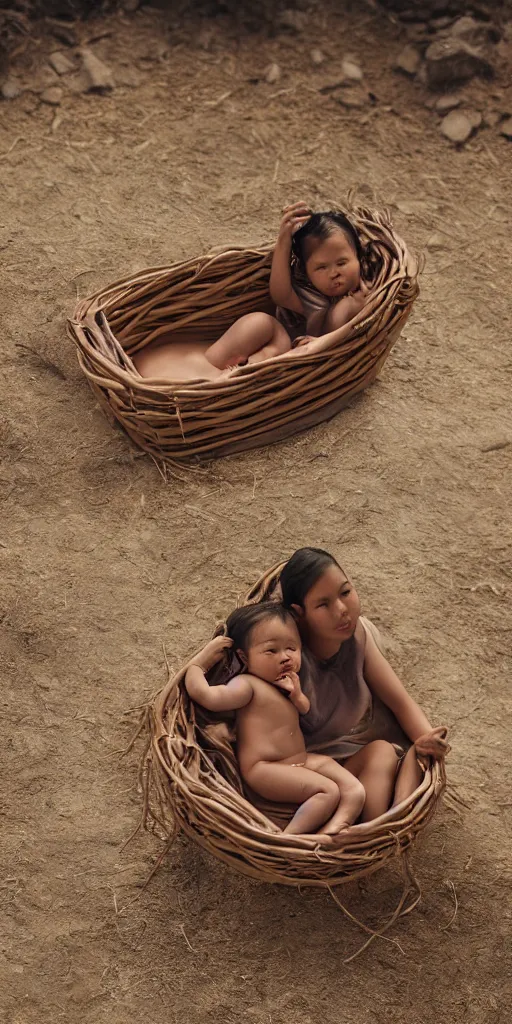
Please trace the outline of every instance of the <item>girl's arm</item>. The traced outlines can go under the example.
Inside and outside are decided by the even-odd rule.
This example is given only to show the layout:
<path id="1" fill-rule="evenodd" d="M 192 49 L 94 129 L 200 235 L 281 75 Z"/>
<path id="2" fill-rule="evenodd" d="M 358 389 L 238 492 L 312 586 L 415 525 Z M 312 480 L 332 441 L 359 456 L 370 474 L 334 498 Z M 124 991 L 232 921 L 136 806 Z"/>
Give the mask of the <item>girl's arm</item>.
<path id="1" fill-rule="evenodd" d="M 185 684 L 189 696 L 200 705 L 212 711 L 229 711 L 238 709 L 248 704 L 253 697 L 253 690 L 250 681 L 245 676 L 237 676 L 225 685 L 210 686 L 201 667 L 193 663 L 186 671 Z"/>
<path id="2" fill-rule="evenodd" d="M 425 734 L 432 732 L 432 727 L 426 716 L 406 690 L 402 683 L 387 661 L 379 650 L 372 636 L 367 632 L 364 665 L 364 676 L 371 690 L 394 714 L 403 730 L 413 743 Z"/>
<path id="3" fill-rule="evenodd" d="M 277 305 L 304 315 L 304 309 L 300 299 L 294 290 L 292 284 L 290 262 L 292 237 L 293 233 L 309 219 L 311 212 L 303 202 L 299 202 L 285 208 L 273 256 L 269 287 L 271 297 L 273 302 Z"/>

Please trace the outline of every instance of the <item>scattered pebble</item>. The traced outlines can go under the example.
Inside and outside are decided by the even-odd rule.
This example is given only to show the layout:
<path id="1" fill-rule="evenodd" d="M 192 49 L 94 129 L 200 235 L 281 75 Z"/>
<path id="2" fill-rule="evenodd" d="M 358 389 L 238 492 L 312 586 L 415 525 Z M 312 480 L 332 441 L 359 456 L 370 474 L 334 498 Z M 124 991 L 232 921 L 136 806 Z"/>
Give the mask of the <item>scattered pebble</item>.
<path id="1" fill-rule="evenodd" d="M 421 56 L 417 49 L 412 45 L 408 43 L 402 50 L 396 59 L 393 65 L 393 69 L 411 76 L 416 75 L 421 62 Z"/>
<path id="2" fill-rule="evenodd" d="M 3 100 L 11 100 L 20 96 L 22 91 L 21 87 L 17 81 L 12 78 L 8 78 L 2 85 L 0 90 Z"/>
<path id="3" fill-rule="evenodd" d="M 314 65 L 319 66 L 325 62 L 325 56 L 321 50 L 316 48 L 311 51 L 310 57 L 311 55 L 311 60 Z"/>
<path id="4" fill-rule="evenodd" d="M 266 82 L 271 85 L 276 83 L 280 80 L 281 76 L 281 72 L 280 68 L 278 64 L 274 62 L 269 65 L 266 69 L 264 73 L 264 77 Z"/>
<path id="5" fill-rule="evenodd" d="M 75 66 L 71 60 L 61 51 L 54 51 L 48 58 L 49 63 L 56 73 L 61 76 L 66 74 L 75 70 Z"/>
<path id="6" fill-rule="evenodd" d="M 453 110 L 443 118 L 440 126 L 442 133 L 452 142 L 456 144 L 462 144 L 469 139 L 474 129 L 471 120 L 463 113 L 457 110 Z"/>
<path id="7" fill-rule="evenodd" d="M 279 28 L 289 31 L 295 34 L 299 34 L 305 30 L 305 14 L 301 12 L 291 9 L 284 9 L 278 16 L 277 20 Z"/>
<path id="8" fill-rule="evenodd" d="M 361 67 L 354 61 L 348 58 L 344 58 L 341 63 L 341 70 L 344 80 L 352 82 L 360 82 L 363 78 L 363 73 Z"/>
<path id="9" fill-rule="evenodd" d="M 440 97 L 435 103 L 435 107 L 438 112 L 442 114 L 445 114 L 459 106 L 462 102 L 462 98 L 459 94 L 453 93 L 448 93 Z"/>
<path id="10" fill-rule="evenodd" d="M 498 126 L 502 118 L 499 112 L 495 110 L 491 110 L 486 112 L 484 116 L 484 123 L 486 127 L 494 128 Z"/>
<path id="11" fill-rule="evenodd" d="M 453 17 L 447 16 L 446 15 L 433 18 L 429 20 L 429 26 L 434 32 L 440 31 L 448 27 L 453 21 Z"/>
<path id="12" fill-rule="evenodd" d="M 366 105 L 367 95 L 364 90 L 354 87 L 340 90 L 333 98 L 342 106 L 351 109 L 361 108 Z"/>
<path id="13" fill-rule="evenodd" d="M 482 52 L 470 46 L 463 40 L 447 38 L 435 40 L 428 48 L 425 54 L 426 64 L 426 77 L 428 85 L 433 88 L 441 88 L 457 82 L 465 81 L 475 76 L 492 77 L 494 72 L 491 64 Z"/>
<path id="14" fill-rule="evenodd" d="M 503 121 L 500 127 L 500 134 L 507 138 L 507 139 L 512 140 L 512 117 L 508 117 L 505 121 Z"/>
<path id="15" fill-rule="evenodd" d="M 481 113 L 475 109 L 471 108 L 466 108 L 463 112 L 470 122 L 472 126 L 473 130 L 477 130 L 482 126 L 483 118 Z"/>
<path id="16" fill-rule="evenodd" d="M 496 41 L 500 38 L 500 34 L 491 24 L 476 20 L 471 16 L 467 15 L 459 18 L 452 24 L 448 31 L 450 36 L 458 39 L 462 39 L 470 45 L 477 47 L 484 45 L 490 41 Z"/>
<path id="17" fill-rule="evenodd" d="M 84 71 L 87 77 L 87 91 L 91 91 L 103 93 L 110 91 L 114 88 L 114 82 L 112 74 L 109 67 L 103 62 L 87 47 L 82 47 L 81 52 Z"/>
<path id="18" fill-rule="evenodd" d="M 68 46 L 73 47 L 78 46 L 78 40 L 75 31 L 68 25 L 56 19 L 46 18 L 45 21 L 49 25 L 50 31 L 54 38 Z"/>
<path id="19" fill-rule="evenodd" d="M 59 106 L 62 100 L 63 94 L 63 90 L 57 86 L 52 86 L 45 89 L 41 94 L 41 101 L 52 106 Z"/>
<path id="20" fill-rule="evenodd" d="M 427 249 L 432 250 L 443 250 L 449 247 L 449 239 L 444 235 L 435 231 L 429 238 L 427 242 Z"/>

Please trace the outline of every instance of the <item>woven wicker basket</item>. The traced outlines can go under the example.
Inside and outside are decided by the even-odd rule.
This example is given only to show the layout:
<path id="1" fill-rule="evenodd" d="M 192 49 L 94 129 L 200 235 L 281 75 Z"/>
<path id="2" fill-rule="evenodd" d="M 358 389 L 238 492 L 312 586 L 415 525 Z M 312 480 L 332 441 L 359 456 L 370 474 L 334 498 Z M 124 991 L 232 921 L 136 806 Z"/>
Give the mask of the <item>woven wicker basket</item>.
<path id="1" fill-rule="evenodd" d="M 77 346 L 79 363 L 106 413 L 115 417 L 132 439 L 159 461 L 172 463 L 193 456 L 220 456 L 275 442 L 333 416 L 354 396 L 374 380 L 405 323 L 418 290 L 417 265 L 385 215 L 359 208 L 348 211 L 364 242 L 371 240 L 383 261 L 363 310 L 355 317 L 347 337 L 324 352 L 285 360 L 273 359 L 237 369 L 230 377 L 217 381 L 164 382 L 150 383 L 138 373 L 130 356 L 169 331 L 213 341 L 241 315 L 258 310 L 272 311 L 268 290 L 273 249 L 232 249 L 145 272 L 120 282 L 79 303 L 73 319 L 68 322 L 68 331 Z"/>
<path id="2" fill-rule="evenodd" d="M 197 706 L 189 699 L 184 685 L 186 665 L 165 686 L 147 709 L 148 741 L 142 764 L 144 800 L 143 824 L 169 840 L 180 827 L 206 850 L 240 872 L 261 880 L 286 884 L 330 887 L 374 872 L 391 859 L 404 853 L 432 816 L 446 784 L 443 762 L 432 763 L 425 773 L 422 783 L 412 796 L 377 819 L 366 824 L 356 837 L 346 836 L 337 849 L 320 846 L 312 840 L 285 834 L 261 811 L 246 800 L 233 749 L 214 724 L 215 717 Z M 245 603 L 269 599 L 283 566 L 283 562 L 264 575 L 247 596 Z"/>

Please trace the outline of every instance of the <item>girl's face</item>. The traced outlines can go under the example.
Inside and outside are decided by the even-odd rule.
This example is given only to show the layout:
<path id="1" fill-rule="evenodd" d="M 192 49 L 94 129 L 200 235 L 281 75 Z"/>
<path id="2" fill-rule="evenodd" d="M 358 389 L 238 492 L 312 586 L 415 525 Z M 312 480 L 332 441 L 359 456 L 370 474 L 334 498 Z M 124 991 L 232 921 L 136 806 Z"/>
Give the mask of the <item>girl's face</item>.
<path id="1" fill-rule="evenodd" d="M 305 265 L 307 277 L 313 286 L 324 295 L 332 298 L 341 297 L 358 288 L 360 283 L 360 265 L 356 254 L 349 240 L 341 229 L 335 229 L 326 240 L 320 243 L 306 260 Z"/>
<path id="2" fill-rule="evenodd" d="M 356 591 L 341 569 L 335 565 L 330 565 L 305 596 L 303 608 L 293 606 L 298 615 L 300 624 L 306 634 L 317 645 L 323 645 L 333 653 L 337 651 L 343 642 L 350 638 L 354 633 L 360 613 L 360 602 Z"/>
<path id="3" fill-rule="evenodd" d="M 259 678 L 272 683 L 285 676 L 291 671 L 298 672 L 301 664 L 301 642 L 297 627 L 291 618 L 285 624 L 279 618 L 265 620 L 255 625 L 251 631 L 247 653 L 238 652 L 246 665 L 247 671 Z"/>

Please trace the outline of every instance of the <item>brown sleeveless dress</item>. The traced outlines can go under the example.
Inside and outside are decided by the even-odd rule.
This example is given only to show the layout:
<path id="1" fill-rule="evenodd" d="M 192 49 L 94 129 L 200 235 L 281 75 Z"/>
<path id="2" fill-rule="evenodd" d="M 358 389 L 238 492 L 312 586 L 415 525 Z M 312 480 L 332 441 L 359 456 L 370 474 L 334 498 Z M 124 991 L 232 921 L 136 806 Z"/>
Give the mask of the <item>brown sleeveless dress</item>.
<path id="1" fill-rule="evenodd" d="M 328 660 L 317 659 L 307 648 L 303 648 L 300 676 L 302 688 L 310 701 L 310 709 L 307 715 L 301 716 L 300 723 L 308 751 L 326 754 L 341 762 L 373 740 L 382 739 L 392 743 L 400 755 L 409 748 L 410 742 L 391 711 L 379 698 L 372 694 L 364 678 L 363 671 L 367 630 L 373 632 L 375 627 L 360 618 L 353 636 L 342 644 L 338 653 Z"/>
<path id="2" fill-rule="evenodd" d="M 277 320 L 287 331 L 293 344 L 301 336 L 319 337 L 326 332 L 326 319 L 332 304 L 329 298 L 314 289 L 307 279 L 294 274 L 292 282 L 294 290 L 301 301 L 305 312 L 305 316 L 283 307 L 277 307 L 275 314 Z"/>

